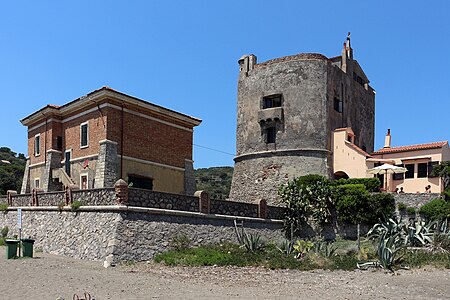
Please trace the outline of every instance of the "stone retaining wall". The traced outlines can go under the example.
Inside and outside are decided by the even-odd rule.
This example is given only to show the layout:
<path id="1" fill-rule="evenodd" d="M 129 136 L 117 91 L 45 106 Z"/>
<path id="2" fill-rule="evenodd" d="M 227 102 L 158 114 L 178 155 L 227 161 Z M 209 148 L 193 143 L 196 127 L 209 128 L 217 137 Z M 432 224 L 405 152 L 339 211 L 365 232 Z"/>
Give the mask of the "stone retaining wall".
<path id="1" fill-rule="evenodd" d="M 440 197 L 440 194 L 436 193 L 428 193 L 430 194 L 422 193 L 403 193 L 401 194 L 393 194 L 394 198 L 395 198 L 396 204 L 401 203 L 403 203 L 410 207 L 413 207 L 418 208 L 425 204 L 431 200 L 435 199 Z"/>
<path id="2" fill-rule="evenodd" d="M 183 236 L 190 240 L 193 246 L 224 242 L 237 242 L 233 223 L 236 218 L 243 222 L 247 232 L 260 234 L 266 240 L 275 241 L 282 240 L 282 221 L 265 221 L 260 219 L 244 218 L 225 216 L 220 217 L 198 213 L 169 211 L 157 209 L 117 206 L 111 206 L 91 207 L 85 206 L 74 212 L 67 210 L 60 212 L 54 207 L 38 207 L 22 208 L 22 237 L 35 239 L 35 247 L 49 253 L 82 259 L 118 261 L 139 261 L 151 259 L 156 254 L 169 249 L 171 242 L 178 237 Z M 0 213 L 0 229 L 7 225 L 10 229 L 9 236 L 17 235 L 17 210 L 11 207 L 6 214 Z"/>
<path id="3" fill-rule="evenodd" d="M 60 204 L 65 202 L 65 193 L 63 192 L 48 192 L 46 193 L 38 193 L 37 196 L 39 206 L 56 206 Z M 13 202 L 15 205 L 15 201 L 16 197 L 14 197 L 14 202 Z M 31 199 L 31 194 L 30 197 Z"/>

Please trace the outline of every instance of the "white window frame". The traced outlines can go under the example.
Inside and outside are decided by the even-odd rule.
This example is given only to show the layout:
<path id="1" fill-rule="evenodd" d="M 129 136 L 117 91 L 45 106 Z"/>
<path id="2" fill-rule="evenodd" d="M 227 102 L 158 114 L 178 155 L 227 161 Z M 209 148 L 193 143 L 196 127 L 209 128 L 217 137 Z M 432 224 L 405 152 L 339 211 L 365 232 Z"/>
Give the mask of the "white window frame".
<path id="1" fill-rule="evenodd" d="M 40 133 L 38 134 L 36 134 L 34 138 L 34 156 L 40 156 L 40 152 L 41 140 Z M 36 140 L 39 139 L 39 144 L 37 148 L 36 144 Z"/>
<path id="2" fill-rule="evenodd" d="M 87 121 L 80 124 L 80 147 L 81 149 L 89 147 L 89 125 L 88 121 Z M 85 124 L 86 126 L 86 145 L 82 145 L 82 128 Z"/>
<path id="3" fill-rule="evenodd" d="M 81 173 L 80 176 L 80 181 L 78 182 L 80 182 L 79 186 L 80 184 L 80 189 L 84 189 L 82 187 L 82 177 L 86 177 L 86 189 L 89 189 L 89 177 L 88 173 Z"/>
<path id="4" fill-rule="evenodd" d="M 34 185 L 35 189 L 40 189 L 40 178 L 34 178 Z"/>

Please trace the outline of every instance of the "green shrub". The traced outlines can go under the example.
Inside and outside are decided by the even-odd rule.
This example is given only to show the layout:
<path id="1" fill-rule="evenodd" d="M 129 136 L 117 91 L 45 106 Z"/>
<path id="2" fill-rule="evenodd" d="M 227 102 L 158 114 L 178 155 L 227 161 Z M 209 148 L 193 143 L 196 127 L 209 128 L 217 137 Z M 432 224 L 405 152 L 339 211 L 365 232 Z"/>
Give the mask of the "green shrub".
<path id="1" fill-rule="evenodd" d="M 74 201 L 71 205 L 71 210 L 74 211 L 78 210 L 80 207 L 81 205 L 82 207 L 82 202 L 80 201 Z"/>
<path id="2" fill-rule="evenodd" d="M 370 209 L 369 203 L 370 195 L 363 184 L 347 184 L 343 185 L 337 185 L 335 192 L 335 205 L 339 220 L 352 224 L 365 223 L 369 221 L 369 217 Z"/>
<path id="3" fill-rule="evenodd" d="M 408 214 L 412 214 L 411 215 L 416 213 L 416 208 L 414 207 L 407 207 L 406 210 Z"/>
<path id="4" fill-rule="evenodd" d="M 172 249 L 177 250 L 177 251 L 189 248 L 191 241 L 190 237 L 185 233 L 181 233 L 183 232 L 173 235 L 171 239 L 169 245 Z"/>
<path id="5" fill-rule="evenodd" d="M 408 206 L 404 203 L 400 202 L 398 204 L 398 210 L 401 211 L 405 211 L 407 207 Z"/>
<path id="6" fill-rule="evenodd" d="M 393 195 L 389 193 L 378 193 L 371 195 L 369 203 L 370 209 L 368 213 L 370 215 L 369 219 L 369 223 L 374 223 L 381 219 L 382 220 L 388 219 L 388 218 L 392 217 L 395 211 L 395 200 Z"/>
<path id="7" fill-rule="evenodd" d="M 296 178 L 281 186 L 279 190 L 280 202 L 286 205 L 285 226 L 285 232 L 288 233 L 292 230 L 296 230 L 312 216 L 317 223 L 323 223 L 331 221 L 331 213 L 330 209 L 333 205 L 332 188 L 330 184 L 330 181 L 323 176 L 317 175 L 307 175 Z M 289 239 L 293 239 L 291 235 Z"/>
<path id="8" fill-rule="evenodd" d="M 4 203 L 0 203 L 0 211 L 2 211 L 6 214 L 7 213 L 8 205 L 9 204 Z"/>
<path id="9" fill-rule="evenodd" d="M 419 213 L 424 215 L 427 219 L 432 220 L 439 220 L 447 218 L 450 218 L 450 202 L 444 201 L 446 200 L 438 198 L 433 200 L 432 200 L 424 205 L 419 209 Z"/>
<path id="10" fill-rule="evenodd" d="M 297 178 L 296 179 L 297 184 L 303 186 L 310 186 L 319 182 L 331 183 L 330 182 L 328 179 L 321 175 L 315 174 L 308 174 L 310 175 L 301 176 Z"/>
<path id="11" fill-rule="evenodd" d="M 2 238 L 6 238 L 8 234 L 9 230 L 9 228 L 10 227 L 6 226 L 2 228 L 1 231 L 1 236 Z"/>
<path id="12" fill-rule="evenodd" d="M 380 180 L 377 178 L 350 178 L 348 179 L 340 179 L 333 182 L 333 183 L 337 185 L 358 184 L 363 184 L 368 192 L 376 192 L 378 191 L 381 184 Z"/>

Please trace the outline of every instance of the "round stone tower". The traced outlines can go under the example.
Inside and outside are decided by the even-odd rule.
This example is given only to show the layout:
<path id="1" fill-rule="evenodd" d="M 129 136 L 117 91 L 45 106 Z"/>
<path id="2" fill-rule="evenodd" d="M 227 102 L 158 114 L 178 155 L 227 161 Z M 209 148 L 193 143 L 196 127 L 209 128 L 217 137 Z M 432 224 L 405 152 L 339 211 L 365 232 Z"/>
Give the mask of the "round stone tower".
<path id="1" fill-rule="evenodd" d="M 309 174 L 333 175 L 331 141 L 333 129 L 350 126 L 355 134 L 355 144 L 366 151 L 373 151 L 374 123 L 374 91 L 368 86 L 369 81 L 353 57 L 349 36 L 340 57 L 328 58 L 321 54 L 301 54 L 275 59 L 259 64 L 255 55 L 244 55 L 239 61 L 240 72 L 238 82 L 236 156 L 230 196 L 230 200 L 248 202 L 252 202 L 259 199 L 266 199 L 271 205 L 276 202 L 279 186 L 298 176 Z"/>

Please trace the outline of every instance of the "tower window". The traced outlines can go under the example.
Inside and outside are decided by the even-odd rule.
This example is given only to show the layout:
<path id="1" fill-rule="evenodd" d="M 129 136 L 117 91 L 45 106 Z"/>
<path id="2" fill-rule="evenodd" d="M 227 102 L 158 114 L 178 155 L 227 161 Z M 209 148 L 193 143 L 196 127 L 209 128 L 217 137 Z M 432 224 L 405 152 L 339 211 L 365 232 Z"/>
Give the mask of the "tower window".
<path id="1" fill-rule="evenodd" d="M 151 190 L 153 190 L 153 179 L 148 177 L 137 175 L 128 174 L 128 183 L 133 185 L 132 186 L 132 187 L 137 188 Z"/>
<path id="2" fill-rule="evenodd" d="M 342 105 L 342 101 L 339 98 L 335 97 L 334 98 L 334 110 L 340 113 L 342 113 L 343 109 Z"/>
<path id="3" fill-rule="evenodd" d="M 265 131 L 266 139 L 265 139 L 267 144 L 271 143 L 275 143 L 276 139 L 276 129 L 273 125 L 273 127 L 267 127 Z"/>
<path id="4" fill-rule="evenodd" d="M 263 104 L 262 102 L 263 109 L 277 107 L 281 107 L 282 105 L 282 95 L 272 95 L 263 98 Z"/>

